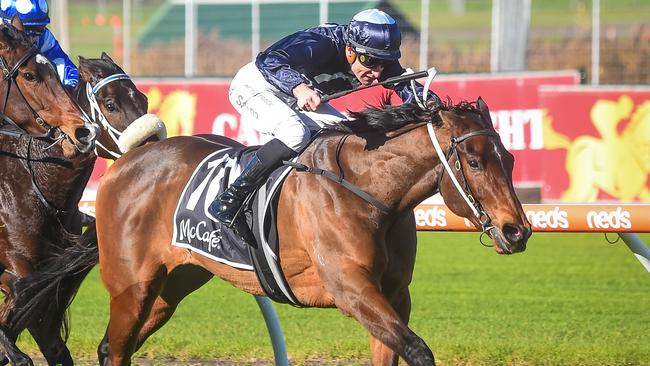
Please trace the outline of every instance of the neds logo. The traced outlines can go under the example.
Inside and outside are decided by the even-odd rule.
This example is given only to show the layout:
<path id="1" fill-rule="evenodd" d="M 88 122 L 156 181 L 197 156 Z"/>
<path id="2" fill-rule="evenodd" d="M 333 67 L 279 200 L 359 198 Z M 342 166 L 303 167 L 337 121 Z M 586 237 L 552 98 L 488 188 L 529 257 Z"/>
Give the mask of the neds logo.
<path id="1" fill-rule="evenodd" d="M 533 227 L 542 228 L 565 228 L 565 229 L 569 227 L 568 216 L 567 212 L 563 210 L 556 206 L 553 210 L 549 211 L 543 210 L 539 211 L 535 211 L 531 210 L 526 212 L 527 219 L 530 221 Z"/>
<path id="2" fill-rule="evenodd" d="M 433 208 L 425 210 L 423 209 L 415 209 L 415 216 L 417 226 L 442 227 L 446 227 L 447 225 L 446 214 L 445 209 L 443 209 L 438 206 L 434 206 Z"/>
<path id="3" fill-rule="evenodd" d="M 631 223 L 629 211 L 623 210 L 620 206 L 614 211 L 589 211 L 587 214 L 587 223 L 590 228 L 598 228 L 603 229 L 607 228 L 624 229 L 631 229 Z"/>

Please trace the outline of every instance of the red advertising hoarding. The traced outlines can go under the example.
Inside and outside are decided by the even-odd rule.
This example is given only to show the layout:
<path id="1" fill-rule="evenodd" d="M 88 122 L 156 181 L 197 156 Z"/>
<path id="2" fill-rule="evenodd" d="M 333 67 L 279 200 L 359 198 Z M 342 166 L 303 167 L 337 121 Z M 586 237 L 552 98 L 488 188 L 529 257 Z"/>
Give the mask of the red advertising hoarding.
<path id="1" fill-rule="evenodd" d="M 444 99 L 450 98 L 455 102 L 462 100 L 475 100 L 480 96 L 485 100 L 490 108 L 494 125 L 499 132 L 505 147 L 515 155 L 516 163 L 513 178 L 516 185 L 542 185 L 543 177 L 539 165 L 544 147 L 543 140 L 542 112 L 540 108 L 538 90 L 541 85 L 576 85 L 579 81 L 579 74 L 573 71 L 488 75 L 438 75 L 430 88 Z M 261 143 L 263 138 L 244 121 L 229 103 L 227 96 L 229 81 L 203 80 L 183 80 L 135 80 L 138 87 L 148 95 L 150 112 L 158 114 L 167 126 L 169 136 L 211 133 L 227 136 L 248 145 Z M 386 93 L 384 88 L 376 87 L 333 101 L 332 105 L 341 110 L 361 110 L 366 104 L 377 105 Z M 96 185 L 98 178 L 106 168 L 106 162 L 99 160 L 89 186 Z"/>
<path id="2" fill-rule="evenodd" d="M 568 87 L 546 86 L 540 88 L 540 101 L 544 112 L 544 140 L 545 150 L 543 162 L 538 169 L 544 172 L 543 180 L 542 199 L 547 202 L 608 202 L 650 202 L 650 87 Z"/>

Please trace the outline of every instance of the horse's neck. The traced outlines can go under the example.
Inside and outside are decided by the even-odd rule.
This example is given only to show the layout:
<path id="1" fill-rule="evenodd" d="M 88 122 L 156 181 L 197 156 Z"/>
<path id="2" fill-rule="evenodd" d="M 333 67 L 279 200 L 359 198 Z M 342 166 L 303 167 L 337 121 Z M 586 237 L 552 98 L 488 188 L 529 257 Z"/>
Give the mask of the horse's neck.
<path id="1" fill-rule="evenodd" d="M 435 167 L 439 164 L 439 160 L 433 153 L 433 148 L 425 126 L 422 126 L 387 140 L 379 135 L 370 134 L 363 138 L 356 136 L 350 136 L 345 140 L 337 163 L 336 148 L 342 138 L 333 136 L 323 140 L 314 148 L 315 152 L 312 156 L 312 164 L 331 171 L 339 174 L 338 164 L 343 168 L 344 178 L 356 185 L 392 209 L 398 211 L 410 210 L 423 200 L 436 192 L 437 175 Z M 325 149 L 326 153 L 319 152 Z"/>
<path id="2" fill-rule="evenodd" d="M 40 142 L 33 142 L 30 152 L 31 170 L 33 174 L 35 183 L 47 200 L 57 208 L 66 210 L 76 206 L 82 197 L 83 191 L 91 175 L 96 158 L 93 153 L 82 154 L 78 153 L 74 158 L 65 158 L 61 149 L 58 145 L 44 151 L 46 143 Z M 24 141 L 21 156 L 26 156 L 28 142 Z M 25 174 L 31 177 L 30 168 L 25 162 Z"/>
<path id="3" fill-rule="evenodd" d="M 16 93 L 17 87 L 13 85 L 9 95 L 7 95 L 7 81 L 0 81 L 0 111 L 2 114 L 2 118 L 0 118 L 0 125 L 10 125 L 13 121 L 20 129 L 29 133 L 36 134 L 40 132 L 35 120 L 25 101 L 16 98 Z M 6 122 L 5 118 L 11 119 Z"/>
<path id="4" fill-rule="evenodd" d="M 89 113 L 89 102 L 86 94 L 87 82 L 80 79 L 78 84 L 75 87 L 73 91 L 74 98 L 79 106 L 84 112 Z"/>

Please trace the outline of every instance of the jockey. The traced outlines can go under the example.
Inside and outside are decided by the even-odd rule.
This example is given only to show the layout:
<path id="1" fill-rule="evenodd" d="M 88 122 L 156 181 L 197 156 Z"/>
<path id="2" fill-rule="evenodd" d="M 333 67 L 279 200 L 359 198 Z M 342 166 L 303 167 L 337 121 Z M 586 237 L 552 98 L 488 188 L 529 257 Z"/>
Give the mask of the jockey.
<path id="1" fill-rule="evenodd" d="M 63 84 L 68 87 L 74 87 L 78 82 L 78 72 L 77 68 L 60 46 L 53 34 L 46 27 L 50 22 L 48 4 L 46 0 L 2 0 L 0 3 L 0 16 L 3 21 L 10 23 L 12 18 L 16 15 L 20 18 L 25 27 L 25 31 L 33 40 L 34 44 L 40 53 L 50 60 L 55 66 Z"/>
<path id="2" fill-rule="evenodd" d="M 281 165 L 283 160 L 288 160 L 296 156 L 309 143 L 312 133 L 323 127 L 344 121 L 346 117 L 328 104 L 320 102 L 323 95 L 348 90 L 402 74 L 406 70 L 399 64 L 401 36 L 397 23 L 391 16 L 377 9 L 369 9 L 356 14 L 348 25 L 326 24 L 311 28 L 286 36 L 258 55 L 254 63 L 250 63 L 241 68 L 232 80 L 229 92 L 229 100 L 236 110 L 251 122 L 257 131 L 275 137 L 260 148 L 235 181 L 215 199 L 207 210 L 225 225 L 235 224 L 234 229 L 240 236 L 246 228 L 239 219 L 232 223 L 235 216 L 246 197 L 263 183 L 270 172 Z M 414 101 L 414 92 L 422 94 L 423 87 L 416 83 L 415 92 L 408 81 L 393 88 L 405 104 Z M 431 99 L 439 100 L 435 94 L 431 94 Z"/>

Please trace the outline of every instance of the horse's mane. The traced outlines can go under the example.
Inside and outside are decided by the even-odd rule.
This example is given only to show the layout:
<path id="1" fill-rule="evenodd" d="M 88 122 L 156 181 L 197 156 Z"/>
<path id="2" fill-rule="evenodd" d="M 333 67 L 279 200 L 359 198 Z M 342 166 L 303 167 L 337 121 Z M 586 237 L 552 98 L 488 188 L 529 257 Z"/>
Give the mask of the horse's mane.
<path id="1" fill-rule="evenodd" d="M 379 107 L 368 106 L 363 111 L 357 112 L 349 112 L 350 119 L 334 126 L 326 127 L 326 131 L 349 133 L 378 132 L 389 132 L 400 128 L 409 124 L 415 124 L 423 122 L 433 122 L 435 126 L 442 123 L 438 111 L 449 111 L 461 113 L 466 112 L 479 113 L 475 102 L 469 102 L 464 100 L 454 105 L 450 98 L 443 102 L 429 102 L 427 109 L 423 109 L 415 103 L 407 103 L 400 105 L 391 105 L 387 99 L 382 100 Z"/>
<path id="2" fill-rule="evenodd" d="M 31 47 L 33 46 L 30 40 L 25 33 L 17 29 L 11 24 L 0 20 L 0 30 L 11 40 L 15 41 L 20 45 L 26 47 Z"/>

